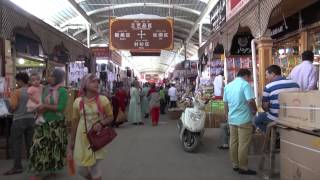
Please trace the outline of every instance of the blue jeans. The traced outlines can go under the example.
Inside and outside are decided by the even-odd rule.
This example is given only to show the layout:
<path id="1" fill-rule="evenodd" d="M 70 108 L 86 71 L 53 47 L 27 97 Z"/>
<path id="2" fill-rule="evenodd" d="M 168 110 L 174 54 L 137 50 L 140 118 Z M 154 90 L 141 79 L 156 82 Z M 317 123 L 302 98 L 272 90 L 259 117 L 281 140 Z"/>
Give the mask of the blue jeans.
<path id="1" fill-rule="evenodd" d="M 229 145 L 230 132 L 229 125 L 228 123 L 222 123 L 220 126 L 221 132 L 221 136 L 223 144 L 224 145 Z"/>
<path id="2" fill-rule="evenodd" d="M 273 122 L 273 120 L 271 120 L 267 117 L 267 113 L 265 112 L 261 113 L 260 112 L 256 118 L 255 117 L 255 122 L 254 122 L 256 127 L 257 127 L 264 132 L 266 132 L 267 127 L 269 123 Z"/>

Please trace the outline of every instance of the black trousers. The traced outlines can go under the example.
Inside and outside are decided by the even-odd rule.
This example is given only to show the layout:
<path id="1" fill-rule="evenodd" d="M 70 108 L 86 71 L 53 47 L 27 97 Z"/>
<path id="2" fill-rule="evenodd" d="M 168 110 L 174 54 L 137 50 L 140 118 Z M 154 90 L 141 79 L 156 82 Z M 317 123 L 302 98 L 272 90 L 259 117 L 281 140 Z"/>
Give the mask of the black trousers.
<path id="1" fill-rule="evenodd" d="M 162 99 L 160 101 L 160 112 L 161 114 L 165 114 L 166 102 L 166 100 Z"/>
<path id="2" fill-rule="evenodd" d="M 13 120 L 13 122 L 11 128 L 11 133 L 10 137 L 11 145 L 11 150 L 14 162 L 14 168 L 22 169 L 21 158 L 23 139 L 25 140 L 26 149 L 27 155 L 28 158 L 29 156 L 29 151 L 32 145 L 32 142 L 34 130 L 34 124 L 35 120 L 33 119 L 20 119 L 18 120 Z"/>
<path id="3" fill-rule="evenodd" d="M 170 101 L 170 108 L 176 108 L 177 106 L 176 101 Z"/>

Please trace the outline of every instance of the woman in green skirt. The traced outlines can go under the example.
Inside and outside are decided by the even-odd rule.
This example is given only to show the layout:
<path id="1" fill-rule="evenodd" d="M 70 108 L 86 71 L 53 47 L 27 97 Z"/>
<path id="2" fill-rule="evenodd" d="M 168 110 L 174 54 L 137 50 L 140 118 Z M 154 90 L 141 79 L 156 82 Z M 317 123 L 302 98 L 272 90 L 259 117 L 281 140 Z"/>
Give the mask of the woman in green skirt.
<path id="1" fill-rule="evenodd" d="M 63 86 L 64 79 L 65 75 L 65 71 L 58 69 L 54 69 L 50 74 L 48 80 L 49 85 L 43 90 L 42 97 L 42 105 L 38 109 L 38 113 L 41 114 L 44 120 L 42 123 L 37 123 L 35 129 L 33 140 L 33 144 L 30 151 L 29 163 L 29 167 L 31 172 L 36 175 L 30 178 L 32 180 L 37 180 L 41 179 L 40 177 L 46 176 L 54 174 L 58 172 L 64 168 L 66 156 L 67 138 L 67 131 L 65 123 L 65 119 L 63 113 L 67 103 L 68 96 L 67 91 Z"/>

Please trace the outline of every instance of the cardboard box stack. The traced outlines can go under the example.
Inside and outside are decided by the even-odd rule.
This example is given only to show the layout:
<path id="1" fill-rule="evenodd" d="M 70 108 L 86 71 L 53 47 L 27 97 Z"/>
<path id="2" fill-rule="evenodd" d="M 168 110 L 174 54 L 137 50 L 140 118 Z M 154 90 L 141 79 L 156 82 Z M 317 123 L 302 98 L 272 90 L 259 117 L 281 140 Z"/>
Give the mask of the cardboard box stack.
<path id="1" fill-rule="evenodd" d="M 294 130 L 281 129 L 280 133 L 281 135 L 281 158 L 280 162 L 281 174 L 281 180 L 320 180 L 320 168 L 319 164 L 320 160 L 320 137 L 304 133 Z"/>
<path id="2" fill-rule="evenodd" d="M 210 101 L 207 105 L 205 109 L 206 113 L 206 122 L 205 127 L 208 128 L 219 128 L 221 123 L 227 122 L 226 121 L 226 117 L 224 109 L 224 105 L 223 101 Z"/>
<path id="3" fill-rule="evenodd" d="M 279 96 L 280 107 L 279 118 L 279 123 L 295 128 L 299 128 L 309 130 L 320 129 L 320 91 L 311 91 L 309 92 L 295 92 L 281 93 Z"/>
<path id="4" fill-rule="evenodd" d="M 279 117 L 279 123 L 291 128 L 293 129 L 281 129 L 281 151 L 280 156 L 281 180 L 291 180 L 295 179 L 304 180 L 320 180 L 320 166 L 318 166 L 320 159 L 320 134 L 317 135 L 311 131 L 320 129 L 320 91 L 310 91 L 308 92 L 297 92 L 281 93 L 279 97 L 280 108 Z M 311 132 L 308 134 L 304 132 Z"/>

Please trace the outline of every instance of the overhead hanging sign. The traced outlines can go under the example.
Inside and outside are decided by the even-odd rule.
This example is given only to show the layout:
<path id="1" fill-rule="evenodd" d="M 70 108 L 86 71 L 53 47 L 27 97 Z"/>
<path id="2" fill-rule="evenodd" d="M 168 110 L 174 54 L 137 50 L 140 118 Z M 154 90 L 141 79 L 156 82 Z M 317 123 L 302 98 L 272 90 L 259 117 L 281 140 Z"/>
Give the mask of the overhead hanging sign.
<path id="1" fill-rule="evenodd" d="M 157 82 L 159 79 L 159 75 L 157 74 L 145 74 L 145 80 L 151 82 L 152 81 Z"/>
<path id="2" fill-rule="evenodd" d="M 228 20 L 240 11 L 250 0 L 227 0 L 226 18 Z"/>
<path id="3" fill-rule="evenodd" d="M 226 0 L 219 0 L 216 5 L 215 5 L 210 13 L 210 20 L 212 31 L 215 32 L 226 22 Z"/>
<path id="4" fill-rule="evenodd" d="M 109 47 L 91 47 L 90 49 L 92 54 L 94 58 L 99 59 L 105 59 L 110 60 L 116 64 L 120 66 L 122 65 L 122 56 L 118 53 L 114 51 L 110 51 Z"/>
<path id="5" fill-rule="evenodd" d="M 173 19 L 170 18 L 166 19 L 119 19 L 112 18 L 110 21 L 110 29 L 109 33 L 110 45 L 110 49 L 115 50 L 163 50 L 161 49 L 169 50 L 173 50 Z"/>
<path id="6" fill-rule="evenodd" d="M 95 58 L 104 58 L 109 59 L 110 55 L 110 52 L 108 47 L 91 47 L 90 50 L 92 54 Z"/>

